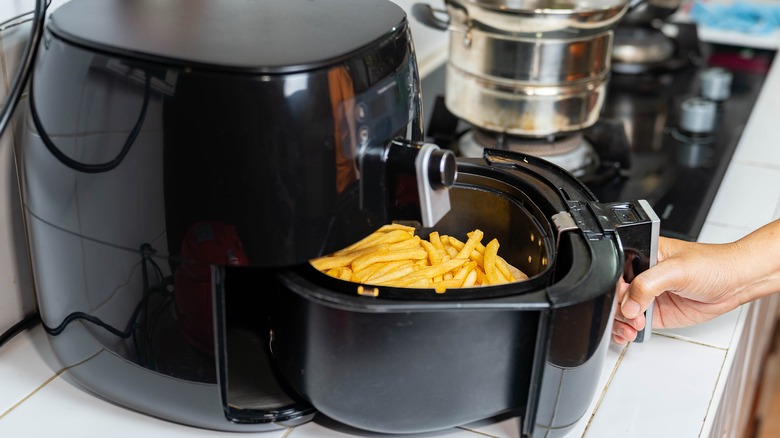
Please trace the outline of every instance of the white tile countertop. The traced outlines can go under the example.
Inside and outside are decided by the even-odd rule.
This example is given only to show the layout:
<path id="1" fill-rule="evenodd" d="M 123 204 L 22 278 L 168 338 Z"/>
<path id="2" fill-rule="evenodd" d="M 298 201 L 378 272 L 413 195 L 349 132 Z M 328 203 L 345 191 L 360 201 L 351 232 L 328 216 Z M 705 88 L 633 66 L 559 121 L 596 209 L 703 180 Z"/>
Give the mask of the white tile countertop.
<path id="1" fill-rule="evenodd" d="M 748 304 L 728 314 L 692 328 L 656 331 L 648 342 L 625 347 L 611 346 L 599 382 L 599 389 L 586 414 L 569 436 L 574 437 L 695 437 L 739 435 L 740 422 L 732 417 L 739 395 L 752 402 L 742 383 L 756 377 L 745 371 L 751 336 L 744 336 L 751 328 L 766 323 L 759 316 L 760 305 Z M 185 437 L 328 438 L 365 436 L 380 437 L 335 425 L 317 415 L 313 421 L 297 427 L 268 432 L 240 434 L 199 429 L 162 420 L 128 410 L 87 393 L 71 380 L 55 359 L 41 328 L 38 326 L 17 336 L 0 350 L 0 437 L 129 437 L 146 436 Z M 699 241 L 722 242 L 736 239 L 753 229 L 780 216 L 780 144 L 776 139 L 776 126 L 780 109 L 780 63 L 775 62 L 772 68 L 700 235 Z M 517 419 L 510 419 L 497 422 L 482 422 L 439 432 L 405 437 L 472 438 L 511 438 L 519 436 Z"/>

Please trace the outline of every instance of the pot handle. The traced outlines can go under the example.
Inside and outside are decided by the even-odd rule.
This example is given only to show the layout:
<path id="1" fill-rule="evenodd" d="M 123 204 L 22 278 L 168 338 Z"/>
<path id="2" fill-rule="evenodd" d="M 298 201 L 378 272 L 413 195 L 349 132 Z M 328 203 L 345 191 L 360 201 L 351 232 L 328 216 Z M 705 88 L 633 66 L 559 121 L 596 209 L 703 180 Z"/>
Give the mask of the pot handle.
<path id="1" fill-rule="evenodd" d="M 639 200 L 635 202 L 623 202 L 591 205 L 595 208 L 599 205 L 601 209 L 599 216 L 604 227 L 614 229 L 620 238 L 621 243 L 626 259 L 623 276 L 624 280 L 629 283 L 642 272 L 654 266 L 657 262 L 658 247 L 660 232 L 660 219 L 646 200 Z M 645 329 L 638 332 L 635 342 L 645 342 L 649 340 L 651 335 L 653 306 L 652 305 L 645 311 L 646 323 Z"/>
<path id="2" fill-rule="evenodd" d="M 414 3 L 411 10 L 413 16 L 422 23 L 430 27 L 440 30 L 447 30 L 449 25 L 449 16 L 445 10 L 433 9 L 429 4 Z M 437 11 L 439 13 L 447 14 L 447 20 L 442 20 L 436 16 Z"/>

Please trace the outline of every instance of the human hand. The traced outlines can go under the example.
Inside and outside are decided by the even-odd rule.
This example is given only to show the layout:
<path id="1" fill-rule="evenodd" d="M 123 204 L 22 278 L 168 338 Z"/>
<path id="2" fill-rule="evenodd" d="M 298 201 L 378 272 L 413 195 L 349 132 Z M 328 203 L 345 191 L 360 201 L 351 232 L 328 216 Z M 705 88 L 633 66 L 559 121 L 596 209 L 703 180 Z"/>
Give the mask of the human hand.
<path id="1" fill-rule="evenodd" d="M 751 250 L 738 242 L 726 244 L 706 244 L 661 237 L 659 241 L 658 260 L 657 265 L 640 274 L 629 284 L 621 281 L 617 294 L 618 306 L 613 327 L 612 341 L 621 345 L 635 340 L 638 330 L 647 329 L 644 313 L 655 300 L 653 311 L 653 328 L 668 328 L 690 326 L 712 319 L 741 305 L 747 299 L 741 292 L 741 280 L 746 272 L 741 270 Z"/>

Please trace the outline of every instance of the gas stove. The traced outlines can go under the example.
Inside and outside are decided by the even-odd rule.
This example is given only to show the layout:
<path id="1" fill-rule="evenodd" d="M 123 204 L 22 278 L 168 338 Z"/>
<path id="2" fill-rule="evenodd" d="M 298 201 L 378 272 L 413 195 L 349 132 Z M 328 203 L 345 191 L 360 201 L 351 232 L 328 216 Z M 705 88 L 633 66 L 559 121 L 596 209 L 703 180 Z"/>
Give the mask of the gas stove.
<path id="1" fill-rule="evenodd" d="M 460 156 L 480 156 L 484 148 L 508 149 L 542 157 L 566 169 L 588 186 L 601 202 L 611 202 L 638 199 L 647 200 L 661 219 L 661 235 L 692 241 L 696 240 L 757 98 L 775 51 L 749 50 L 699 41 L 694 23 L 666 24 L 664 29 L 674 47 L 672 58 L 647 65 L 636 65 L 616 60 L 599 120 L 595 124 L 581 131 L 542 138 L 518 138 L 473 126 L 447 111 L 442 94 L 428 94 L 427 108 L 432 108 L 426 131 L 429 140 L 444 148 L 452 149 Z M 423 82 L 423 88 L 444 89 L 435 81 L 443 82 L 444 73 L 436 72 Z"/>

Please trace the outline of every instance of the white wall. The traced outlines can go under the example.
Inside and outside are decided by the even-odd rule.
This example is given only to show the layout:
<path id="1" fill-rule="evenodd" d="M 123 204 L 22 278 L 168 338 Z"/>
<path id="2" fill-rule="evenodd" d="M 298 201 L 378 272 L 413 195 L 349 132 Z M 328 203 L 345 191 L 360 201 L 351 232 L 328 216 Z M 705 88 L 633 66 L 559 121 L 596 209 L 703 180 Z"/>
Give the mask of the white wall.
<path id="1" fill-rule="evenodd" d="M 418 65 L 421 75 L 425 76 L 441 64 L 446 59 L 448 35 L 446 31 L 431 28 L 419 22 L 412 16 L 411 11 L 412 6 L 416 3 L 426 4 L 435 9 L 445 9 L 443 0 L 393 0 L 393 2 L 404 8 L 407 14 L 418 59 Z"/>

